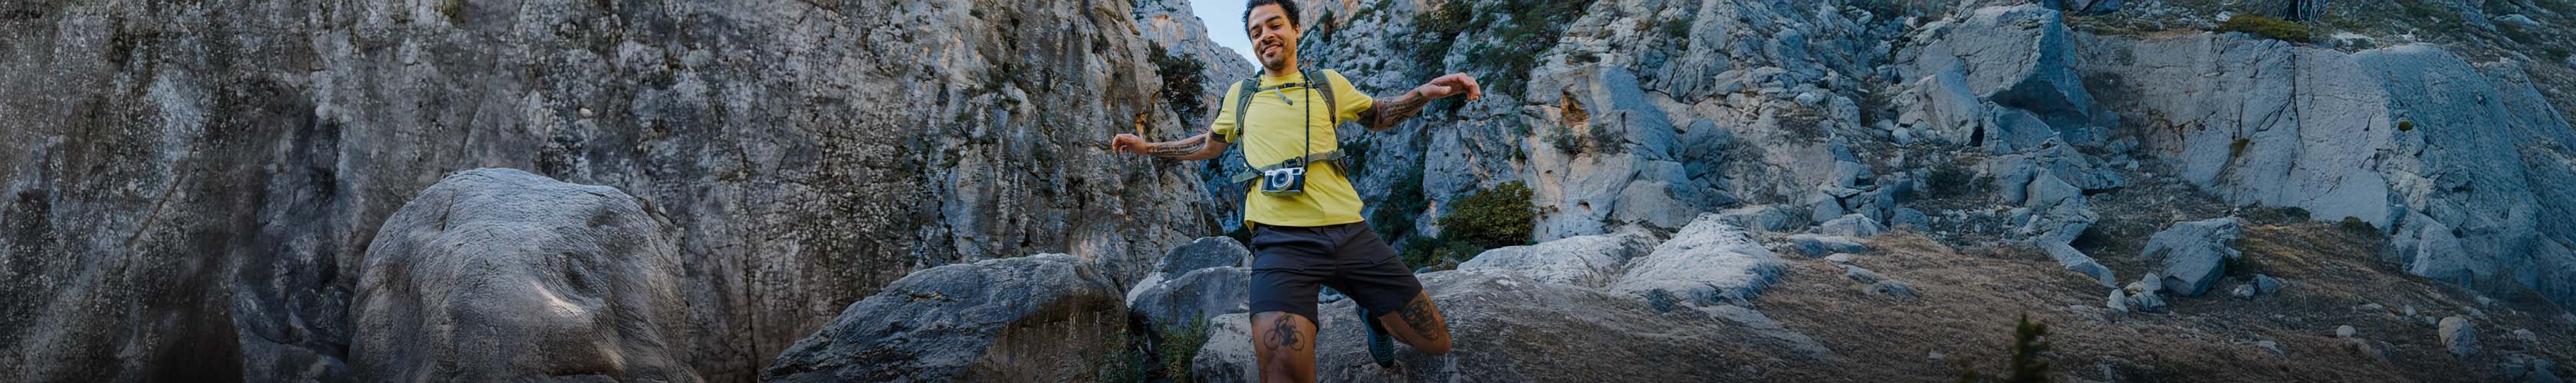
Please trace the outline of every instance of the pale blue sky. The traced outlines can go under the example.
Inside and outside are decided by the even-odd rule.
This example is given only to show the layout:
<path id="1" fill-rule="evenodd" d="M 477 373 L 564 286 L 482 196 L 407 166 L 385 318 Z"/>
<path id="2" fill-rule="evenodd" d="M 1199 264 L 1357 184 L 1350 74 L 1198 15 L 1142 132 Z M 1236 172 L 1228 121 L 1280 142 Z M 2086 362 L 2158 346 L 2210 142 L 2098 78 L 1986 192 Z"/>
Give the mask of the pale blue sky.
<path id="1" fill-rule="evenodd" d="M 1245 0 L 1191 0 L 1190 4 L 1203 24 L 1209 31 L 1209 38 L 1220 46 L 1230 49 L 1258 68 L 1258 61 L 1251 56 L 1251 43 L 1243 28 L 1242 16 L 1245 10 Z"/>

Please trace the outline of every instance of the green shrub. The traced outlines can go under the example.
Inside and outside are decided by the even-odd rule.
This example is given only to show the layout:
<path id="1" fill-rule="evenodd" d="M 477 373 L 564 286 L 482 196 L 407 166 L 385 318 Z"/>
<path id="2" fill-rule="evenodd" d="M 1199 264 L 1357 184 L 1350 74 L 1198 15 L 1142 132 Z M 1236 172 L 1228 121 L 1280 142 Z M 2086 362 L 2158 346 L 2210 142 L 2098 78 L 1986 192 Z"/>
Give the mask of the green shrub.
<path id="1" fill-rule="evenodd" d="M 1105 346 L 1109 349 L 1104 352 L 1096 351 L 1089 353 L 1088 361 L 1093 368 L 1094 381 L 1102 383 L 1114 383 L 1142 381 L 1147 375 L 1141 353 L 1130 349 L 1133 343 L 1123 325 L 1121 330 L 1112 335 Z"/>
<path id="2" fill-rule="evenodd" d="M 2356 217 L 2346 217 L 2338 223 L 2338 228 L 2346 233 L 2366 238 L 2378 238 L 2384 235 L 2380 230 L 2370 223 L 2362 220 Z"/>
<path id="3" fill-rule="evenodd" d="M 2267 16 L 2250 14 L 2239 14 L 2220 24 L 2218 30 L 2224 32 L 2243 32 L 2266 38 L 2297 43 L 2305 43 L 2314 41 L 2309 27 L 2298 23 Z"/>
<path id="4" fill-rule="evenodd" d="M 1158 354 L 1163 362 L 1161 366 L 1162 376 L 1172 382 L 1193 382 L 1191 363 L 1197 354 L 1204 346 L 1208 339 L 1208 323 L 1202 319 L 1193 319 L 1184 324 L 1180 323 L 1166 324 L 1168 329 L 1162 332 L 1162 342 L 1157 346 Z"/>
<path id="5" fill-rule="evenodd" d="M 2235 138 L 2230 144 L 2230 156 L 2232 157 L 2241 156 L 2250 144 L 2250 140 L 2246 138 Z"/>
<path id="6" fill-rule="evenodd" d="M 2410 131 L 2415 128 L 2410 121 L 2400 121 L 2397 126 L 2398 130 L 2402 132 Z"/>
<path id="7" fill-rule="evenodd" d="M 1470 260 L 1488 249 L 1462 241 L 1453 241 L 1439 237 L 1422 236 L 1409 239 L 1399 251 L 1399 255 L 1410 268 L 1421 268 L 1440 264 L 1442 259 L 1462 261 Z"/>
<path id="8" fill-rule="evenodd" d="M 1208 111 L 1201 96 L 1206 80 L 1204 63 L 1194 58 L 1172 54 L 1158 44 L 1148 44 L 1152 51 L 1149 59 L 1156 67 L 1156 72 L 1163 80 L 1163 87 L 1156 96 L 1175 113 L 1190 118 L 1205 118 Z"/>
<path id="9" fill-rule="evenodd" d="M 2044 338 L 2047 334 L 2047 327 L 2045 323 L 2031 321 L 2025 312 L 2018 321 L 2015 331 L 2015 339 L 2006 374 L 2000 381 L 2010 383 L 2042 383 L 2049 382 L 2048 370 L 2052 367 L 2050 361 L 2041 358 L 2041 354 L 2049 351 L 2052 347 Z M 1987 380 L 1985 376 L 1974 370 L 1964 371 L 1955 382 L 1966 383 L 1979 382 Z"/>
<path id="10" fill-rule="evenodd" d="M 1530 200 L 1532 192 L 1523 182 L 1513 181 L 1483 190 L 1453 203 L 1449 213 L 1438 220 L 1444 237 L 1486 249 L 1528 244 L 1536 221 L 1536 210 Z"/>
<path id="11" fill-rule="evenodd" d="M 1975 174 L 1964 167 L 1952 162 L 1938 165 L 1932 168 L 1926 178 L 1932 197 L 1951 197 L 1969 194 L 1974 188 L 1973 181 Z"/>
<path id="12" fill-rule="evenodd" d="M 1419 214 L 1428 207 L 1422 188 L 1421 171 L 1415 166 L 1407 169 L 1396 178 L 1385 198 L 1376 205 L 1368 220 L 1372 229 L 1382 238 L 1388 241 L 1392 241 L 1408 236 L 1416 225 Z"/>

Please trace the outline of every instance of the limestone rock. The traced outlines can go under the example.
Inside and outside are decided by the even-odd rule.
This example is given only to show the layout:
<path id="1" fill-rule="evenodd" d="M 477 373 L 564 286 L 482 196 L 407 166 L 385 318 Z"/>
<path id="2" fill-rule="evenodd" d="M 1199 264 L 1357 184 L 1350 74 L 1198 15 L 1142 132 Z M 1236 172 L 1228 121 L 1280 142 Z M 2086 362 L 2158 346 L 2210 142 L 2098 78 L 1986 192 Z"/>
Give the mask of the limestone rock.
<path id="1" fill-rule="evenodd" d="M 1152 277 L 1130 290 L 1125 299 L 1127 311 L 1142 315 L 1153 325 L 1184 324 L 1196 320 L 1206 320 L 1217 315 L 1248 312 L 1250 269 L 1240 266 L 1223 266 L 1192 270 L 1169 280 Z"/>
<path id="2" fill-rule="evenodd" d="M 686 363 L 693 350 L 685 336 L 688 304 L 681 295 L 683 270 L 676 229 L 641 200 L 613 188 L 570 184 L 512 169 L 479 169 L 452 174 L 423 192 L 386 220 L 364 258 L 350 320 L 354 329 L 350 369 L 358 381 L 575 381 L 586 375 L 640 381 L 695 382 L 701 379 Z"/>
<path id="3" fill-rule="evenodd" d="M 2478 347 L 2475 326 L 2468 318 L 2459 316 L 2452 316 L 2441 319 L 2438 325 L 2438 338 L 2442 347 L 2456 357 L 2466 358 L 2478 352 Z"/>
<path id="4" fill-rule="evenodd" d="M 1598 288 L 1606 286 L 1622 274 L 1624 265 L 1634 258 L 1645 255 L 1654 245 L 1652 234 L 1630 230 L 1612 234 L 1580 236 L 1544 242 L 1534 245 L 1506 247 L 1487 251 L 1459 265 L 1458 270 L 1503 273 L 1518 273 L 1540 282 Z"/>
<path id="5" fill-rule="evenodd" d="M 1748 237 L 1742 230 L 1721 221 L 1713 214 L 1705 214 L 1643 257 L 1630 261 L 1624 274 L 1616 281 L 1607 286 L 1608 291 L 1642 297 L 1662 308 L 1668 305 L 1702 305 L 1725 302 L 1740 302 L 1759 293 L 1778 278 L 1786 266 L 1775 255 Z"/>
<path id="6" fill-rule="evenodd" d="M 2147 245 L 2140 253 L 2143 258 L 2156 267 L 2157 274 L 2164 276 L 2162 289 L 2186 296 L 2197 296 L 2205 292 L 2224 275 L 2226 261 L 2239 257 L 2239 252 L 2231 247 L 2230 243 L 2242 236 L 2241 222 L 2234 218 L 2220 218 L 2207 220 L 2177 223 L 2151 236 Z"/>
<path id="7" fill-rule="evenodd" d="M 919 271 L 852 305 L 824 329 L 796 343 L 778 357 L 778 362 L 763 370 L 764 380 L 775 382 L 842 381 L 1061 381 L 1088 376 L 1093 366 L 1085 362 L 1091 353 L 1107 351 L 1079 345 L 1104 345 L 1127 320 L 1114 285 L 1080 258 L 1057 253 L 942 266 Z"/>
<path id="8" fill-rule="evenodd" d="M 1867 245 L 1862 244 L 1856 239 L 1851 237 L 1818 235 L 1812 234 L 1799 234 L 1789 236 L 1790 247 L 1799 253 L 1811 257 L 1819 257 L 1837 253 L 1863 253 L 1868 251 Z"/>
<path id="9" fill-rule="evenodd" d="M 1878 222 L 1865 215 L 1859 214 L 1849 214 L 1821 224 L 1818 229 L 1819 234 L 1839 236 L 1860 237 L 1877 235 L 1886 231 L 1885 227 L 1881 226 Z"/>

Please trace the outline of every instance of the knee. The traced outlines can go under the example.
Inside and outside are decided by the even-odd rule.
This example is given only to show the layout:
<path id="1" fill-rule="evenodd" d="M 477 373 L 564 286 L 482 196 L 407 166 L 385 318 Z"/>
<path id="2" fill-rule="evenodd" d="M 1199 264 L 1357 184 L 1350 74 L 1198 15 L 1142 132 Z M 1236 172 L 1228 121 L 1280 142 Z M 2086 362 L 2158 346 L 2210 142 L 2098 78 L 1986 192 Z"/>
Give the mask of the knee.
<path id="1" fill-rule="evenodd" d="M 1444 355 L 1450 352 L 1452 348 L 1452 344 L 1450 340 L 1444 337 L 1443 339 L 1423 342 L 1419 344 L 1414 345 L 1417 351 L 1427 355 Z"/>

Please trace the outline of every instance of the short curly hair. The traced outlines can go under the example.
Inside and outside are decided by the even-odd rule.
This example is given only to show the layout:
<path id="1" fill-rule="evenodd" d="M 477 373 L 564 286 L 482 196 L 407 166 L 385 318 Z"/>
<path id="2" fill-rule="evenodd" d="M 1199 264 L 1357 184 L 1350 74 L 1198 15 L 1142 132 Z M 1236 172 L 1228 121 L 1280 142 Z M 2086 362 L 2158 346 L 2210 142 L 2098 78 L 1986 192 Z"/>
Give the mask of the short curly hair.
<path id="1" fill-rule="evenodd" d="M 1249 19 L 1253 9 L 1257 8 L 1264 5 L 1277 5 L 1281 7 L 1285 17 L 1290 26 L 1294 27 L 1299 24 L 1299 9 L 1297 3 L 1292 0 L 1250 0 L 1245 7 L 1246 10 L 1243 16 L 1243 22 L 1248 28 L 1251 22 Z"/>

